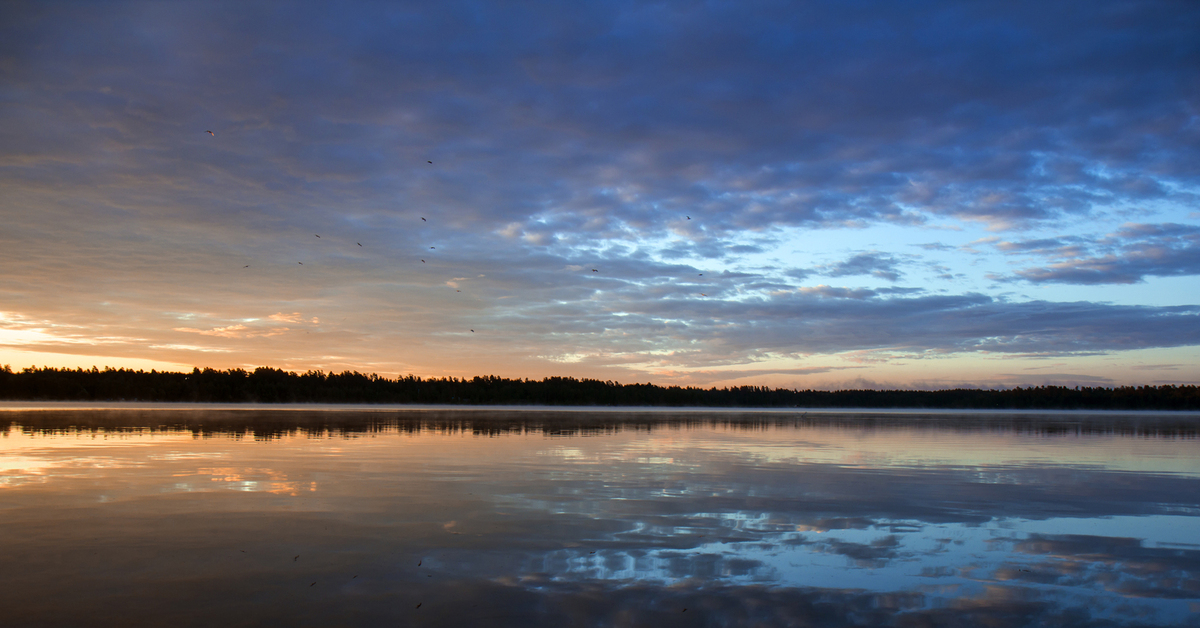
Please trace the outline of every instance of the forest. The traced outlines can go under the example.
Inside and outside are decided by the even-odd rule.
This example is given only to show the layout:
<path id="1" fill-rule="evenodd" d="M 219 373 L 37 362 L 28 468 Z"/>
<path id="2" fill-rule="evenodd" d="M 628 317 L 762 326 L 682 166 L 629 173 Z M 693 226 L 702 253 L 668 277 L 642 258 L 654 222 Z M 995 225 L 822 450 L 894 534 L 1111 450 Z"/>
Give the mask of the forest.
<path id="1" fill-rule="evenodd" d="M 995 390 L 962 388 L 945 390 L 799 390 L 753 386 L 699 388 L 555 377 L 538 380 L 479 376 L 471 378 L 423 378 L 410 375 L 394 379 L 355 372 L 327 373 L 312 370 L 301 374 L 270 368 L 217 370 L 197 368 L 188 373 L 105 368 L 80 369 L 28 368 L 14 372 L 8 365 L 0 367 L 0 399 L 11 401 L 139 401 L 143 402 L 409 404 L 724 407 L 1016 409 L 1200 410 L 1200 386 L 1188 385 L 1093 387 L 1043 386 Z"/>

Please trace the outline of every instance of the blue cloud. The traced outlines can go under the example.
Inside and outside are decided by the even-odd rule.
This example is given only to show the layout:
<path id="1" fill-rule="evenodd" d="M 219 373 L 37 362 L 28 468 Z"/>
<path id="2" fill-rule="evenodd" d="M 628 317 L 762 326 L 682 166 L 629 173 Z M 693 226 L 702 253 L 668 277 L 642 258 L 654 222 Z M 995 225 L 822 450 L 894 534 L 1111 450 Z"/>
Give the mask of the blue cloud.
<path id="1" fill-rule="evenodd" d="M 1106 284 L 1124 284 L 1140 282 L 1151 276 L 1167 277 L 1200 275 L 1200 227 L 1171 223 L 1161 224 L 1128 224 L 1111 236 L 1092 240 L 1074 237 L 998 243 L 997 247 L 1004 252 L 1039 254 L 1053 261 L 1047 266 L 1025 268 L 1017 271 L 1016 276 L 1024 280 L 1036 283 Z"/>

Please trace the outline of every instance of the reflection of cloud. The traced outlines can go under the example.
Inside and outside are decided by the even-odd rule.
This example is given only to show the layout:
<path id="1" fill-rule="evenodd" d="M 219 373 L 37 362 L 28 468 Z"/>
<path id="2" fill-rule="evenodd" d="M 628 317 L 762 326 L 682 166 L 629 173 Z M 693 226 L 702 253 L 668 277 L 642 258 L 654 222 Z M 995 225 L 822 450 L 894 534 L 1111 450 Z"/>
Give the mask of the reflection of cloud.
<path id="1" fill-rule="evenodd" d="M 249 492 L 262 492 L 285 495 L 297 496 L 302 492 L 317 492 L 317 485 L 315 481 L 303 482 L 290 480 L 287 474 L 266 468 L 215 467 L 213 468 L 201 468 L 196 471 L 196 475 L 209 476 L 208 480 L 219 485 L 221 489 Z M 212 490 L 201 483 L 176 482 L 176 490 L 189 491 L 197 491 Z"/>
<path id="2" fill-rule="evenodd" d="M 1014 543 L 1014 552 L 1044 556 L 1050 559 L 1027 571 L 1006 569 L 997 574 L 998 578 L 1049 582 L 1067 578 L 1073 586 L 1099 586 L 1113 592 L 1132 597 L 1183 599 L 1200 598 L 1200 550 L 1179 548 L 1145 547 L 1140 539 L 1084 535 L 1050 535 L 1032 534 L 1029 538 Z"/>
<path id="3" fill-rule="evenodd" d="M 13 488 L 32 483 L 43 483 L 48 481 L 57 464 L 43 457 L 4 452 L 6 453 L 0 457 L 0 488 Z"/>
<path id="4" fill-rule="evenodd" d="M 60 603 L 64 626 L 98 608 L 122 610 L 168 599 L 157 616 L 178 624 L 176 612 L 205 625 L 278 622 L 319 625 L 345 623 L 345 600 L 353 597 L 355 616 L 391 626 L 412 620 L 411 596 L 422 601 L 420 620 L 433 625 L 617 625 L 1100 626 L 1115 623 L 1157 623 L 1151 611 L 1188 596 L 1200 553 L 1196 548 L 1149 548 L 1131 537 L 1034 534 L 1022 539 L 1016 529 L 1058 513 L 1061 526 L 1094 526 L 1109 515 L 1171 512 L 1194 507 L 1196 477 L 1114 472 L 1065 456 L 1074 445 L 1092 452 L 1106 443 L 1187 457 L 1188 439 L 1104 437 L 1102 441 L 1079 438 L 1079 415 L 1056 415 L 1040 423 L 1026 415 L 1000 415 L 1006 430 L 993 433 L 941 413 L 911 419 L 906 429 L 889 428 L 879 415 L 853 415 L 832 426 L 800 425 L 791 413 L 772 426 L 753 413 L 740 428 L 654 426 L 640 413 L 613 413 L 592 432 L 569 432 L 597 414 L 565 412 L 412 411 L 402 431 L 387 421 L 395 412 L 189 411 L 13 414 L 70 427 L 68 432 L 11 430 L 0 446 L 15 444 L 74 465 L 57 467 L 51 492 L 7 493 L 3 563 L 22 577 L 9 579 L 4 593 L 19 599 L 62 577 L 61 564 L 44 559 L 50 550 L 72 558 L 73 579 L 108 583 L 120 572 L 123 596 L 80 594 Z M 927 443 L 940 434 L 948 447 L 988 449 L 949 464 L 930 459 Z M 865 456 L 881 442 L 919 461 L 884 468 Z M 245 442 L 248 424 L 268 433 L 271 420 L 294 431 L 283 441 Z M 857 457 L 816 463 L 801 460 L 801 452 L 836 446 Z M 1060 432 L 1016 439 L 1035 425 L 1058 426 Z M 224 438 L 201 438 L 205 424 L 229 427 Z M 613 428 L 612 416 L 633 417 L 625 432 Z M 1023 456 L 1037 444 L 1054 460 Z M 122 507 L 100 501 L 116 486 Z M 182 428 L 141 430 L 139 421 Z M 230 591 L 256 590 L 252 598 L 230 597 Z M 112 460 L 139 468 L 115 472 Z M 107 418 L 126 430 L 101 428 Z M 998 448 L 998 463 L 982 462 Z M 847 560 L 871 569 L 845 569 Z M 264 495 L 271 488 L 293 497 Z"/>
<path id="5" fill-rule="evenodd" d="M 933 578 L 946 578 L 958 575 L 959 570 L 953 567 L 945 566 L 927 566 L 921 568 L 919 576 Z"/>
<path id="6" fill-rule="evenodd" d="M 832 553 L 839 554 L 851 559 L 856 564 L 861 567 L 879 568 L 887 564 L 888 560 L 897 556 L 897 550 L 900 545 L 899 538 L 895 535 L 889 535 L 865 544 L 838 540 L 834 539 L 824 543 Z"/>
<path id="7" fill-rule="evenodd" d="M 798 531 L 825 532 L 832 530 L 843 530 L 848 529 L 863 530 L 867 529 L 875 524 L 873 520 L 861 517 L 834 517 L 832 518 L 819 518 L 804 524 L 797 524 L 795 528 Z"/>
<path id="8" fill-rule="evenodd" d="M 600 582 L 564 582 L 544 577 L 498 579 L 477 588 L 458 587 L 438 593 L 438 604 L 454 600 L 455 608 L 477 608 L 464 619 L 469 622 L 513 618 L 528 626 L 551 626 L 572 624 L 682 626 L 704 625 L 735 626 L 984 626 L 999 628 L 1025 628 L 1029 626 L 1095 627 L 1112 625 L 1111 618 L 1096 616 L 1086 605 L 1074 605 L 1046 598 L 1033 591 L 998 586 L 988 587 L 975 597 L 951 599 L 933 606 L 929 594 L 912 591 L 865 592 L 851 588 L 822 587 L 785 588 L 760 585 L 723 585 L 684 583 L 666 587 L 638 583 L 621 586 Z M 1127 609 L 1125 619 L 1146 621 L 1141 609 Z"/>

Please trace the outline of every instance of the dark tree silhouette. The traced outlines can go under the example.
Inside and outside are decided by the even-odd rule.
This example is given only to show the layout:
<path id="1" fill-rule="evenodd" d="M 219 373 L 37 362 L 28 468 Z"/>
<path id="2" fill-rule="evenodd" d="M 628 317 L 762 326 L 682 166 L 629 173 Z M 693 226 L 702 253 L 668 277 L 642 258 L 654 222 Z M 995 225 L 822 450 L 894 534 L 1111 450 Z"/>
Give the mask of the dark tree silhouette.
<path id="1" fill-rule="evenodd" d="M 105 368 L 79 369 L 27 368 L 15 373 L 8 365 L 0 367 L 0 399 L 11 400 L 308 403 L 384 403 L 613 406 L 867 408 L 1200 410 L 1200 387 L 1192 385 L 1097 387 L 1042 386 L 1001 390 L 963 389 L 927 391 L 905 390 L 798 390 L 752 386 L 699 388 L 555 377 L 539 380 L 502 378 L 495 376 L 426 379 L 410 375 L 392 379 L 355 372 L 329 373 L 310 371 L 300 374 L 262 366 L 250 372 L 238 368 L 224 371 L 197 368 L 187 373 Z"/>

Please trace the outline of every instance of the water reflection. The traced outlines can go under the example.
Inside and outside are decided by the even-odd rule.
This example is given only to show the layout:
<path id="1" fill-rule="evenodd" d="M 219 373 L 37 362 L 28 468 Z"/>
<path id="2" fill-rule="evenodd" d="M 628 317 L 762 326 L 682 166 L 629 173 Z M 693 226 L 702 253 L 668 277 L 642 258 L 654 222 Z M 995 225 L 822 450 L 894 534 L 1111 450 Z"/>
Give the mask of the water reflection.
<path id="1" fill-rule="evenodd" d="M 9 402 L 0 404 L 0 431 L 19 425 L 25 430 L 47 433 L 69 432 L 190 431 L 196 436 L 248 436 L 258 439 L 271 439 L 301 433 L 312 436 L 339 435 L 346 436 L 367 435 L 385 430 L 455 432 L 493 436 L 533 432 L 557 436 L 593 436 L 625 431 L 649 431 L 666 428 L 715 427 L 754 431 L 780 427 L 832 427 L 864 432 L 879 430 L 912 429 L 963 432 L 1005 432 L 1041 435 L 1105 435 L 1176 438 L 1196 438 L 1200 433 L 1200 417 L 1193 413 L 1167 412 L 1088 412 L 952 411 L 862 410 L 789 411 L 771 410 L 740 411 L 635 409 L 587 410 L 532 406 L 515 409 L 473 407 L 425 409 L 386 407 L 297 405 L 285 407 L 198 405 L 182 411 L 167 404 L 121 407 L 74 409 L 67 404 L 29 404 Z"/>
<path id="2" fill-rule="evenodd" d="M 271 620 L 300 625 L 931 625 L 1200 625 L 1200 448 L 1195 417 L 1156 415 L 860 415 L 524 412 L 275 412 L 262 410 L 172 411 L 7 412 L 0 433 L 0 553 L 0 623 L 7 625 L 261 624 Z"/>

